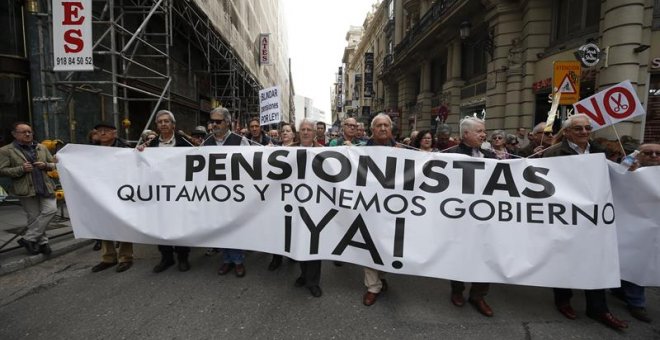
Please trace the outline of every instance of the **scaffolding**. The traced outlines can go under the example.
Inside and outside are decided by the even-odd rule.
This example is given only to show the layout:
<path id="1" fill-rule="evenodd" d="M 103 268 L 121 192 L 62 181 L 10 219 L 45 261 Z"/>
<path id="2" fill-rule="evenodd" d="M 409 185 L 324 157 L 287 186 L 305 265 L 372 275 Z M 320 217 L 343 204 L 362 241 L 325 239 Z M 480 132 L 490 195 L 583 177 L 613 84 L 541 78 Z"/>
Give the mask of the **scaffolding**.
<path id="1" fill-rule="evenodd" d="M 199 112 L 206 111 L 217 105 L 222 105 L 229 109 L 236 121 L 243 123 L 248 118 L 246 112 L 255 112 L 258 107 L 258 92 L 262 87 L 254 76 L 249 72 L 223 37 L 193 1 L 157 0 L 92 0 L 94 72 L 52 72 L 52 43 L 43 38 L 52 36 L 52 14 L 51 1 L 43 1 L 48 12 L 37 15 L 41 23 L 39 30 L 39 40 L 41 76 L 40 96 L 33 98 L 33 102 L 41 104 L 45 119 L 45 127 L 48 134 L 48 113 L 53 110 L 53 104 L 61 104 L 60 110 L 65 112 L 76 94 L 82 92 L 92 93 L 111 100 L 111 117 L 101 117 L 113 121 L 116 126 L 122 126 L 122 122 L 130 122 L 137 113 L 131 112 L 132 102 L 148 102 L 152 113 L 146 123 L 148 128 L 156 111 L 163 108 L 170 109 L 173 102 L 182 101 Z M 173 67 L 185 66 L 187 70 L 179 70 L 179 75 L 185 74 L 189 80 L 196 74 L 199 78 L 202 89 L 192 86 L 196 93 L 192 93 L 189 86 L 180 83 L 180 92 L 175 89 L 180 78 Z M 186 45 L 184 50 L 172 50 L 176 37 L 182 38 L 177 43 Z M 75 118 L 69 115 L 70 130 L 75 130 Z M 139 136 L 142 126 L 138 126 L 131 136 Z M 205 104 L 201 102 L 200 97 L 209 98 Z M 75 133 L 71 132 L 70 140 L 75 141 Z M 176 55 L 178 63 L 172 62 Z M 187 91 L 188 95 L 177 93 Z M 198 125 L 200 118 L 192 125 Z M 128 127 L 125 132 L 129 138 Z"/>

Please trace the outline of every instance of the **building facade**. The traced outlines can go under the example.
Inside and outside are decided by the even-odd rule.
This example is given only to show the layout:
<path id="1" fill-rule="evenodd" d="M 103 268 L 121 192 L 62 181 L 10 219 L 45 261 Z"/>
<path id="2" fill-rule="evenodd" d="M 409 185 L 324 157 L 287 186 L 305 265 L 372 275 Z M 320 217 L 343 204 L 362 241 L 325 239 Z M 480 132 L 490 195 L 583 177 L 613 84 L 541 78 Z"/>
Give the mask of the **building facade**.
<path id="1" fill-rule="evenodd" d="M 30 0 L 26 1 L 7 1 L 0 5 L 0 16 L 3 28 L 13 34 L 1 37 L 4 50 L 0 54 L 12 57 L 0 57 L 0 87 L 11 88 L 12 97 L 0 98 L 0 113 L 3 139 L 9 139 L 10 122 L 21 120 L 32 122 L 38 139 L 60 139 L 66 142 L 85 143 L 87 132 L 100 120 L 113 121 L 120 129 L 119 136 L 136 140 L 154 112 L 160 109 L 170 109 L 177 116 L 177 128 L 188 132 L 198 125 L 205 125 L 210 110 L 219 105 L 227 107 L 240 124 L 245 124 L 248 118 L 259 113 L 258 90 L 279 84 L 281 91 L 282 112 L 285 120 L 289 119 L 292 97 L 286 26 L 279 0 L 180 1 L 124 0 L 91 0 L 92 16 L 94 72 L 53 72 L 52 17 L 54 1 Z M 269 64 L 262 63 L 260 57 L 262 33 L 268 35 Z"/>
<path id="2" fill-rule="evenodd" d="M 357 62 L 373 51 L 374 75 L 374 97 L 369 101 L 371 116 L 376 112 L 389 112 L 403 135 L 415 130 L 433 128 L 444 121 L 456 130 L 460 117 L 485 111 L 489 129 L 503 129 L 511 131 L 519 127 L 531 128 L 534 124 L 546 120 L 550 105 L 548 98 L 552 91 L 553 63 L 557 61 L 575 61 L 582 46 L 592 43 L 600 49 L 597 63 L 592 66 L 582 65 L 579 98 L 584 98 L 625 80 L 630 80 L 647 110 L 646 117 L 615 125 L 618 134 L 653 140 L 660 138 L 658 105 L 660 60 L 660 1 L 654 0 L 417 0 L 383 0 L 374 12 L 367 15 L 362 37 L 357 46 L 349 50 L 355 54 L 352 59 L 344 57 L 345 74 L 364 73 L 364 66 Z M 614 129 L 606 128 L 598 133 L 605 137 L 614 138 Z M 351 95 L 348 83 L 343 94 Z"/>

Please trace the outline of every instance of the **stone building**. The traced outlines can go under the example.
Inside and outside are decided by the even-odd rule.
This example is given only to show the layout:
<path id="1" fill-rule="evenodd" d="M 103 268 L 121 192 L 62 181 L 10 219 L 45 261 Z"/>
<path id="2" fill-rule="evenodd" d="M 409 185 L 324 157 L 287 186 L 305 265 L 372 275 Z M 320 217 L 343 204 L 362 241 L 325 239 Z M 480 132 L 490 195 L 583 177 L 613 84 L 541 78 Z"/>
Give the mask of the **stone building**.
<path id="1" fill-rule="evenodd" d="M 177 116 L 177 128 L 188 132 L 198 125 L 205 125 L 210 110 L 219 104 L 227 107 L 242 124 L 259 112 L 258 91 L 265 87 L 280 85 L 284 119 L 288 120 L 293 101 L 288 52 L 287 34 L 280 2 L 276 0 L 173 1 L 169 0 L 99 0 L 84 2 L 91 4 L 93 40 L 93 72 L 53 72 L 53 8 L 61 1 L 28 0 L 0 2 L 0 25 L 7 34 L 0 36 L 0 104 L 0 135 L 4 140 L 11 139 L 9 132 L 11 122 L 19 120 L 33 122 L 38 139 L 55 138 L 68 142 L 86 143 L 86 133 L 100 120 L 109 120 L 121 127 L 119 135 L 135 141 L 152 114 L 159 109 L 170 109 Z M 260 59 L 261 34 L 268 34 L 270 63 L 264 65 Z"/>
<path id="2" fill-rule="evenodd" d="M 432 128 L 444 120 L 455 129 L 461 117 L 485 111 L 489 129 L 503 129 L 511 131 L 519 127 L 531 127 L 536 123 L 545 120 L 550 106 L 548 98 L 552 91 L 553 63 L 557 61 L 576 61 L 579 48 L 592 42 L 601 52 L 594 66 L 581 65 L 579 98 L 584 98 L 622 81 L 630 79 L 647 111 L 646 118 L 616 124 L 618 134 L 639 138 L 644 134 L 646 140 L 657 140 L 660 136 L 660 1 L 653 0 L 383 0 L 365 21 L 362 38 L 355 47 L 346 49 L 343 59 L 345 74 L 364 73 L 364 65 L 360 63 L 368 52 L 374 52 L 374 97 L 359 104 L 371 108 L 361 112 L 389 112 L 404 135 L 415 129 Z M 598 131 L 601 136 L 613 138 L 615 130 L 608 128 Z M 348 98 L 352 87 L 344 86 L 344 95 Z"/>

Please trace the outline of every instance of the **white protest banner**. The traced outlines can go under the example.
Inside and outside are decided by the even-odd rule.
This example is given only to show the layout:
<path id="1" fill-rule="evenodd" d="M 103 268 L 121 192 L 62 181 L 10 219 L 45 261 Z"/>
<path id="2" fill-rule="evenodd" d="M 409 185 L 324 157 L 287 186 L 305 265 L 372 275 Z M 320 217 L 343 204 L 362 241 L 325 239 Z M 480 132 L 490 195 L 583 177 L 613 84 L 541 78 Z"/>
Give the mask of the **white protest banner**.
<path id="1" fill-rule="evenodd" d="M 58 153 L 58 167 L 76 237 L 130 241 L 139 243 L 246 249 L 284 255 L 299 260 L 326 259 L 355 263 L 385 271 L 474 282 L 495 282 L 540 286 L 591 289 L 618 286 L 620 278 L 614 212 L 607 168 L 603 154 L 540 159 L 501 161 L 471 158 L 463 155 L 430 153 L 395 148 L 375 147 L 300 148 L 288 147 L 258 147 L 148 148 L 144 151 L 69 144 Z"/>
<path id="2" fill-rule="evenodd" d="M 610 175 L 615 207 L 621 271 L 621 278 L 642 286 L 660 286 L 660 208 L 660 181 L 660 166 L 644 167 L 632 172 L 622 173 L 618 171 L 619 164 L 610 163 Z"/>
<path id="3" fill-rule="evenodd" d="M 575 112 L 585 114 L 590 117 L 594 131 L 616 123 L 620 121 L 627 120 L 645 114 L 644 108 L 638 98 L 635 90 L 629 80 L 627 80 L 597 93 L 573 105 Z"/>
<path id="4" fill-rule="evenodd" d="M 92 1 L 53 0 L 53 41 L 54 71 L 94 71 L 92 47 Z"/>
<path id="5" fill-rule="evenodd" d="M 260 125 L 266 125 L 279 123 L 282 119 L 281 110 L 280 93 L 280 89 L 278 85 L 273 87 L 267 88 L 259 91 L 260 105 Z"/>

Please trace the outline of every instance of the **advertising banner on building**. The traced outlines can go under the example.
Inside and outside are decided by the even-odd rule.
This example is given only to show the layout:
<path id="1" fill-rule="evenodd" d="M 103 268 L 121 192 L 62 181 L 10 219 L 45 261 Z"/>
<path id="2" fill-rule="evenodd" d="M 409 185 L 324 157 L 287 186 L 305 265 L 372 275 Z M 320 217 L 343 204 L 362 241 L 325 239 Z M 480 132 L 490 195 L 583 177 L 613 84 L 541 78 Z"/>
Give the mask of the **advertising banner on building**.
<path id="1" fill-rule="evenodd" d="M 53 57 L 54 71 L 94 71 L 92 44 L 92 5 L 91 1 L 73 1 L 53 0 Z"/>
<path id="2" fill-rule="evenodd" d="M 374 54 L 370 52 L 366 53 L 365 52 L 364 69 L 364 98 L 371 98 L 373 91 L 373 72 Z"/>
<path id="3" fill-rule="evenodd" d="M 270 47 L 270 33 L 266 34 L 260 34 L 259 41 L 259 63 L 262 65 L 267 65 L 271 64 Z"/>
<path id="4" fill-rule="evenodd" d="M 260 107 L 260 125 L 266 125 L 278 123 L 282 120 L 280 90 L 279 86 L 274 86 L 276 87 L 267 88 L 259 91 Z"/>
<path id="5" fill-rule="evenodd" d="M 630 81 L 627 80 L 597 93 L 573 105 L 575 113 L 583 113 L 590 117 L 594 131 L 614 124 L 618 122 L 630 119 L 639 116 L 644 115 L 645 111 Z"/>
<path id="6" fill-rule="evenodd" d="M 539 286 L 591 289 L 618 286 L 620 277 L 615 217 L 608 171 L 603 154 L 505 161 L 473 158 L 457 154 L 427 153 L 397 148 L 375 147 L 300 148 L 290 147 L 256 147 L 148 148 L 142 152 L 130 149 L 69 144 L 58 153 L 58 167 L 76 237 L 154 244 L 245 249 L 282 255 L 299 260 L 338 260 L 390 272 L 475 282 L 495 282 Z"/>

